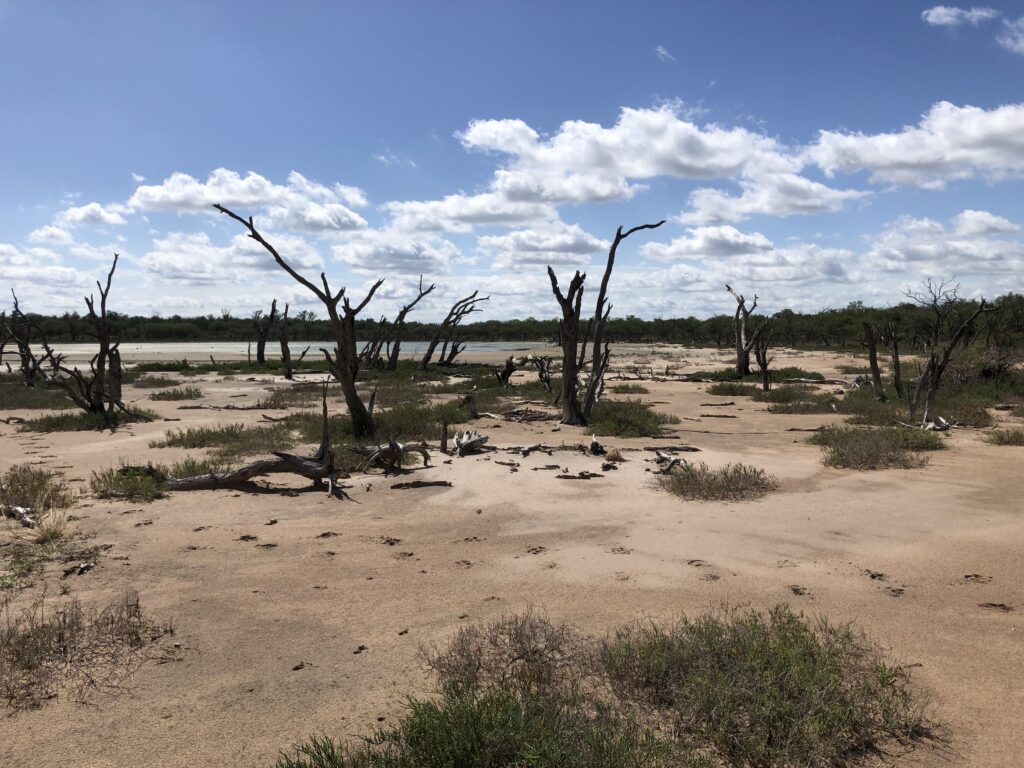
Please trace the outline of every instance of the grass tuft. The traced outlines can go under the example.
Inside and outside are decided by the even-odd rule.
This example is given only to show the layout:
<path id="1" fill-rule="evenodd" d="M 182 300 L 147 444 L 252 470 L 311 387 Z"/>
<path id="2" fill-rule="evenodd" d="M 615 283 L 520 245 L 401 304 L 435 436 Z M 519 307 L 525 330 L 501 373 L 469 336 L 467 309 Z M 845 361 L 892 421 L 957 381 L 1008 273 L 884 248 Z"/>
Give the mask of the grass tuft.
<path id="1" fill-rule="evenodd" d="M 19 431 L 44 432 L 89 431 L 102 431 L 106 428 L 102 414 L 82 411 L 54 414 L 49 414 L 27 421 L 19 426 Z M 160 419 L 159 414 L 145 408 L 132 408 L 131 415 L 121 412 L 116 415 L 116 424 L 121 425 L 141 421 L 151 421 Z"/>
<path id="2" fill-rule="evenodd" d="M 763 470 L 738 463 L 718 468 L 710 468 L 703 461 L 698 464 L 682 464 L 670 474 L 658 477 L 662 487 L 685 500 L 716 501 L 742 501 L 760 498 L 770 492 L 778 489 L 779 483 L 777 479 Z"/>
<path id="3" fill-rule="evenodd" d="M 52 409 L 57 410 L 70 408 L 75 405 L 59 387 L 47 386 L 40 382 L 34 387 L 25 386 L 21 380 L 7 379 L 0 380 L 0 410 L 35 409 Z"/>
<path id="4" fill-rule="evenodd" d="M 590 433 L 600 436 L 613 436 L 629 438 L 636 437 L 657 437 L 663 433 L 665 425 L 679 423 L 677 417 L 655 411 L 651 406 L 637 400 L 603 400 L 594 407 L 589 423 Z"/>
<path id="5" fill-rule="evenodd" d="M 627 394 L 642 395 L 649 394 L 648 388 L 642 385 L 633 383 L 614 384 L 610 389 L 614 394 Z"/>
<path id="6" fill-rule="evenodd" d="M 152 466 L 142 467 L 130 466 L 122 463 L 120 467 L 109 467 L 92 473 L 90 480 L 90 489 L 98 498 L 109 499 L 121 499 L 139 502 L 150 502 L 166 495 L 160 469 Z"/>
<path id="7" fill-rule="evenodd" d="M 192 385 L 184 386 L 153 393 L 149 395 L 149 400 L 160 401 L 170 401 L 191 400 L 200 399 L 204 397 L 202 390 L 198 386 Z"/>
<path id="8" fill-rule="evenodd" d="M 1024 446 L 1024 429 L 1000 429 L 989 433 L 984 436 L 984 440 L 990 444 L 1002 446 Z"/>
<path id="9" fill-rule="evenodd" d="M 823 447 L 825 454 L 824 463 L 832 467 L 861 470 L 872 470 L 888 468 L 916 468 L 924 466 L 928 460 L 921 452 L 939 450 L 946 448 L 942 438 L 934 432 L 899 427 L 861 428 L 850 426 L 830 426 L 821 429 L 807 441 Z"/>

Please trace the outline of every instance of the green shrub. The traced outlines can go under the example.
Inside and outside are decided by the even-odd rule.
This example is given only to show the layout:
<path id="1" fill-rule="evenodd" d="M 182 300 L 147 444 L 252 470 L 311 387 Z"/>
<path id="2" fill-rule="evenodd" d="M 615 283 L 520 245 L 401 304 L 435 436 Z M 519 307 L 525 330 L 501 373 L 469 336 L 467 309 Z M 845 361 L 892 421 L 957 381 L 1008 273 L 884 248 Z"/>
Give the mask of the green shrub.
<path id="1" fill-rule="evenodd" d="M 75 495 L 58 473 L 35 467 L 29 464 L 15 464 L 0 475 L 0 507 L 16 506 L 26 508 L 37 514 L 54 510 L 64 510 L 75 502 Z"/>
<path id="2" fill-rule="evenodd" d="M 799 378 L 820 381 L 824 380 L 823 374 L 792 366 L 770 370 L 770 379 L 775 382 L 793 378 Z M 733 368 L 727 368 L 708 371 L 703 371 L 698 375 L 702 378 L 713 381 L 759 381 L 761 377 L 760 371 L 754 370 L 748 375 L 739 380 Z"/>
<path id="3" fill-rule="evenodd" d="M 707 466 L 703 461 L 698 464 L 683 464 L 674 469 L 670 474 L 659 476 L 662 487 L 670 492 L 687 500 L 714 501 L 741 501 L 759 498 L 780 487 L 778 480 L 760 469 L 737 463 L 714 469 Z"/>
<path id="4" fill-rule="evenodd" d="M 814 402 L 818 396 L 815 390 L 810 387 L 797 385 L 787 385 L 773 388 L 767 391 L 758 388 L 754 394 L 755 401 L 776 404 L 785 404 L 801 402 Z"/>
<path id="5" fill-rule="evenodd" d="M 102 414 L 80 411 L 55 414 L 48 414 L 34 419 L 28 420 L 19 426 L 19 431 L 44 432 L 83 431 L 103 431 L 106 427 Z M 148 409 L 132 407 L 130 415 L 120 411 L 116 414 L 115 421 L 118 426 L 141 421 L 152 421 L 160 418 L 159 414 Z"/>
<path id="6" fill-rule="evenodd" d="M 186 385 L 186 386 L 170 389 L 160 392 L 153 393 L 149 395 L 149 399 L 156 401 L 172 401 L 200 399 L 204 397 L 202 390 L 198 387 L 193 385 Z"/>
<path id="7" fill-rule="evenodd" d="M 602 400 L 593 409 L 589 423 L 590 432 L 597 436 L 640 437 L 656 437 L 663 433 L 665 425 L 679 423 L 677 417 L 655 411 L 651 406 L 637 400 Z"/>
<path id="8" fill-rule="evenodd" d="M 230 459 L 253 454 L 266 453 L 276 450 L 287 450 L 296 444 L 292 424 L 284 422 L 278 422 L 273 424 L 252 426 L 241 424 L 232 424 L 209 427 L 190 427 L 167 431 L 163 439 L 151 442 L 149 447 L 178 447 L 190 449 L 203 448 L 213 448 L 215 456 L 220 459 Z M 318 431 L 315 441 L 320 439 Z"/>
<path id="9" fill-rule="evenodd" d="M 90 480 L 90 489 L 98 498 L 109 499 L 120 499 L 138 502 L 149 502 L 165 496 L 165 485 L 162 472 L 159 468 L 150 466 L 133 466 L 122 463 L 119 467 L 109 467 L 92 473 Z"/>
<path id="10" fill-rule="evenodd" d="M 138 388 L 164 388 L 176 386 L 182 383 L 180 379 L 163 376 L 140 375 L 133 369 L 126 374 L 124 378 L 124 383 L 129 383 Z"/>
<path id="11" fill-rule="evenodd" d="M 52 409 L 56 410 L 70 408 L 74 405 L 61 388 L 46 385 L 41 382 L 32 387 L 25 386 L 20 377 L 16 379 L 7 379 L 0 381 L 0 410 L 35 409 Z"/>
<path id="12" fill-rule="evenodd" d="M 651 622 L 623 628 L 601 641 L 527 613 L 460 630 L 444 650 L 425 653 L 437 679 L 439 694 L 433 701 L 408 700 L 395 725 L 377 730 L 367 738 L 347 745 L 319 735 L 281 755 L 277 768 L 584 768 L 709 768 L 726 765 L 762 768 L 813 768 L 850 765 L 898 740 L 911 740 L 925 735 L 926 723 L 906 672 L 888 661 L 862 633 L 821 620 L 812 622 L 781 605 L 766 613 L 755 611 L 703 615 L 664 626 Z"/>
<path id="13" fill-rule="evenodd" d="M 917 468 L 925 465 L 928 459 L 919 452 L 945 449 L 945 442 L 936 432 L 897 427 L 863 428 L 849 426 L 830 426 L 822 429 L 809 438 L 808 442 L 824 447 L 825 463 L 833 467 L 863 470 L 891 468 Z"/>
<path id="14" fill-rule="evenodd" d="M 754 385 L 728 381 L 721 381 L 709 385 L 706 390 L 707 394 L 716 396 L 733 397 L 745 396 L 754 397 L 760 391 L 758 387 Z"/>
<path id="15" fill-rule="evenodd" d="M 1024 429 L 1000 429 L 989 433 L 984 436 L 985 441 L 995 445 L 1006 446 L 1024 446 Z"/>
<path id="16" fill-rule="evenodd" d="M 837 366 L 837 369 L 840 373 L 850 375 L 870 375 L 871 371 L 869 366 L 865 364 L 842 364 Z"/>
<path id="17" fill-rule="evenodd" d="M 601 649 L 601 664 L 619 697 L 665 714 L 675 729 L 712 751 L 723 764 L 742 766 L 834 766 L 852 763 L 883 741 L 923 735 L 924 719 L 902 668 L 886 661 L 876 647 L 850 627 L 833 625 L 822 619 L 812 623 L 786 606 L 778 606 L 766 614 L 756 611 L 686 618 L 668 627 L 645 623 L 619 630 Z"/>

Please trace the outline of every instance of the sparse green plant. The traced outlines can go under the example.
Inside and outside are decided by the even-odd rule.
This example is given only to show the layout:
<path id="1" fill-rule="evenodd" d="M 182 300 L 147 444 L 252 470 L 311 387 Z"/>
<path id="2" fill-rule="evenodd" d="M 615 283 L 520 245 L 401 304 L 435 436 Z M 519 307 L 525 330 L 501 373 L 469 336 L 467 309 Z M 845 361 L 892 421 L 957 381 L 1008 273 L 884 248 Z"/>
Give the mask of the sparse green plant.
<path id="1" fill-rule="evenodd" d="M 26 509 L 33 516 L 41 516 L 52 512 L 59 513 L 73 504 L 75 500 L 74 494 L 61 476 L 57 473 L 28 464 L 16 464 L 0 475 L 0 507 L 20 507 Z"/>
<path id="2" fill-rule="evenodd" d="M 763 470 L 739 463 L 730 464 L 717 468 L 711 468 L 704 461 L 696 464 L 686 463 L 675 467 L 671 473 L 658 476 L 662 487 L 675 495 L 687 500 L 712 501 L 741 501 L 757 499 L 778 488 L 779 484 L 777 479 Z"/>
<path id="3" fill-rule="evenodd" d="M 848 375 L 870 375 L 870 369 L 867 365 L 861 364 L 841 364 L 835 367 L 840 373 Z"/>
<path id="4" fill-rule="evenodd" d="M 993 445 L 1006 446 L 1024 446 L 1024 429 L 1000 429 L 990 432 L 984 436 L 985 441 Z"/>
<path id="5" fill-rule="evenodd" d="M 22 380 L 10 378 L 0 379 L 0 410 L 37 409 L 51 409 L 55 410 L 68 409 L 75 406 L 62 389 L 45 383 L 41 381 L 34 386 L 26 386 Z"/>
<path id="6" fill-rule="evenodd" d="M 197 386 L 191 385 L 187 385 L 149 394 L 149 399 L 156 401 L 168 401 L 191 400 L 200 399 L 204 397 L 202 390 Z"/>
<path id="7" fill-rule="evenodd" d="M 592 412 L 589 422 L 589 431 L 596 436 L 639 437 L 654 437 L 663 435 L 665 425 L 679 423 L 679 418 L 656 411 L 649 405 L 638 399 L 610 400 L 605 399 L 597 403 Z"/>
<path id="8" fill-rule="evenodd" d="M 19 431 L 44 432 L 85 431 L 98 431 L 108 428 L 102 415 L 82 411 L 53 414 L 49 414 L 27 421 L 19 426 Z M 160 415 L 146 408 L 132 408 L 131 413 L 118 412 L 113 418 L 117 425 L 121 425 L 138 421 L 150 421 L 159 419 Z"/>
<path id="9" fill-rule="evenodd" d="M 755 396 L 759 390 L 756 386 L 733 381 L 719 381 L 708 386 L 706 390 L 707 394 L 716 396 L 733 397 Z"/>
<path id="10" fill-rule="evenodd" d="M 939 450 L 946 447 L 941 437 L 935 432 L 898 427 L 864 428 L 852 426 L 829 426 L 817 431 L 807 442 L 822 446 L 825 452 L 825 464 L 839 468 L 869 470 L 889 468 L 916 468 L 926 465 L 928 460 L 921 452 Z"/>
<path id="11" fill-rule="evenodd" d="M 151 388 L 155 389 L 173 387 L 180 385 L 182 383 L 180 379 L 165 376 L 143 375 L 135 369 L 131 369 L 125 376 L 125 381 L 138 388 Z"/>
<path id="12" fill-rule="evenodd" d="M 111 499 L 121 499 L 139 502 L 150 502 L 164 496 L 165 492 L 161 469 L 151 466 L 139 467 L 122 464 L 118 467 L 109 467 L 92 473 L 90 480 L 90 489 L 98 498 Z"/>
<path id="13" fill-rule="evenodd" d="M 273 424 L 252 426 L 239 423 L 209 427 L 189 427 L 165 432 L 164 439 L 151 442 L 150 447 L 212 448 L 216 458 L 225 460 L 253 454 L 266 453 L 276 450 L 286 450 L 294 446 L 296 441 L 291 423 L 278 422 Z"/>

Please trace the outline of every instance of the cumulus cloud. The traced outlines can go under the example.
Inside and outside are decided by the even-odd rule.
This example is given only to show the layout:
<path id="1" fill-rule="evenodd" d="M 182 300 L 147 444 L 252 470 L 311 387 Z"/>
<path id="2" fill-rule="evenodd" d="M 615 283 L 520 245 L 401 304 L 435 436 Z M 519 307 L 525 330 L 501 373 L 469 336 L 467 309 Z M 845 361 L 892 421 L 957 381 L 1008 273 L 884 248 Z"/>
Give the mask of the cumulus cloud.
<path id="1" fill-rule="evenodd" d="M 436 231 L 469 232 L 476 226 L 513 226 L 533 221 L 548 221 L 556 218 L 555 207 L 541 203 L 510 201 L 494 193 L 467 195 L 459 193 L 447 196 L 441 200 L 390 202 L 384 206 L 392 214 L 392 225 L 396 230 L 411 231 Z"/>
<path id="2" fill-rule="evenodd" d="M 38 288 L 63 288 L 80 287 L 88 284 L 90 279 L 76 269 L 60 265 L 60 256 L 49 249 L 36 247 L 23 250 L 10 243 L 0 243 L 0 279 L 20 292 L 23 286 Z M 43 308 L 26 305 L 26 311 L 50 311 L 53 304 L 49 303 Z"/>
<path id="3" fill-rule="evenodd" d="M 908 126 L 897 132 L 873 134 L 822 131 L 817 140 L 807 151 L 807 156 L 830 176 L 838 172 L 870 171 L 871 181 L 940 188 L 949 180 L 970 178 L 980 175 L 996 180 L 1024 172 L 1024 104 L 1005 105 L 989 110 L 971 106 L 960 107 L 948 102 L 934 104 L 916 126 Z"/>
<path id="4" fill-rule="evenodd" d="M 74 238 L 67 230 L 51 225 L 46 225 L 31 232 L 27 238 L 29 242 L 57 246 L 66 246 L 74 243 Z"/>
<path id="5" fill-rule="evenodd" d="M 140 259 L 141 265 L 152 275 L 167 281 L 194 285 L 244 282 L 251 278 L 252 270 L 278 273 L 280 269 L 269 254 L 257 243 L 244 235 L 237 235 L 224 247 L 213 243 L 206 232 L 186 233 L 174 232 L 153 241 L 152 249 Z M 283 234 L 266 234 L 267 238 L 290 264 L 298 270 L 322 269 L 323 261 L 318 251 L 301 237 Z"/>
<path id="6" fill-rule="evenodd" d="M 685 237 L 676 238 L 668 243 L 653 242 L 644 244 L 640 250 L 641 255 L 650 258 L 663 260 L 717 258 L 763 253 L 773 249 L 773 243 L 760 232 L 744 233 L 732 226 L 725 225 L 692 228 Z"/>
<path id="7" fill-rule="evenodd" d="M 435 275 L 448 272 L 451 266 L 461 255 L 459 248 L 449 241 L 433 235 L 392 230 L 367 230 L 356 234 L 342 242 L 332 246 L 332 252 L 336 260 L 349 265 L 357 272 L 379 274 Z"/>
<path id="8" fill-rule="evenodd" d="M 140 212 L 163 211 L 183 213 L 206 212 L 216 202 L 230 208 L 241 208 L 240 213 L 256 208 L 265 212 L 270 226 L 298 231 L 318 233 L 359 229 L 367 226 L 367 222 L 350 208 L 366 206 L 368 200 L 361 189 L 337 184 L 330 187 L 308 179 L 298 172 L 291 172 L 285 185 L 276 184 L 257 173 L 250 172 L 244 176 L 234 171 L 220 168 L 213 171 L 204 182 L 184 173 L 175 173 L 158 185 L 139 186 L 128 201 L 128 208 Z"/>
<path id="9" fill-rule="evenodd" d="M 126 221 L 119 211 L 117 206 L 104 206 L 97 202 L 93 202 L 83 206 L 69 207 L 57 215 L 55 222 L 58 226 L 70 228 L 81 225 L 124 225 Z"/>
<path id="10" fill-rule="evenodd" d="M 985 211 L 967 209 L 963 211 L 954 218 L 955 233 L 960 236 L 967 236 L 997 234 L 1011 234 L 1019 231 L 1020 227 L 1007 219 Z"/>
<path id="11" fill-rule="evenodd" d="M 542 267 L 548 265 L 579 265 L 587 262 L 592 254 L 607 251 L 611 243 L 598 238 L 582 229 L 579 225 L 558 222 L 536 228 L 514 230 L 504 235 L 491 235 L 480 237 L 477 242 L 481 249 L 494 254 L 493 268 L 518 270 L 529 267 Z"/>
<path id="12" fill-rule="evenodd" d="M 1000 15 L 999 11 L 989 7 L 972 7 L 968 9 L 939 5 L 923 11 L 921 17 L 928 25 L 952 28 L 967 24 L 976 26 L 983 22 L 996 18 Z"/>

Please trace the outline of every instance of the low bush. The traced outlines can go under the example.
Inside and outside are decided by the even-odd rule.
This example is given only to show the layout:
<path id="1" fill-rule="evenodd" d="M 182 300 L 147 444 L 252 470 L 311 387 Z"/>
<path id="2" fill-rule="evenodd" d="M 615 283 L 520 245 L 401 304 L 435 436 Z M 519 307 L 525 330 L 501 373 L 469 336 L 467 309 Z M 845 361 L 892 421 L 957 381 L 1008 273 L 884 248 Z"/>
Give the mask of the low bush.
<path id="1" fill-rule="evenodd" d="M 642 385 L 633 383 L 624 383 L 622 384 L 615 384 L 610 388 L 613 393 L 618 394 L 629 394 L 642 395 L 649 394 L 648 388 Z"/>
<path id="2" fill-rule="evenodd" d="M 57 410 L 70 408 L 75 406 L 62 389 L 44 384 L 40 382 L 35 386 L 27 387 L 19 377 L 0 380 L 0 410 L 35 409 L 50 409 Z"/>
<path id="3" fill-rule="evenodd" d="M 170 401 L 191 400 L 200 399 L 204 397 L 202 390 L 197 386 L 191 385 L 188 385 L 150 394 L 148 399 L 156 401 Z"/>
<path id="4" fill-rule="evenodd" d="M 6 507 L 20 507 L 35 521 L 34 531 L 36 544 L 51 544 L 64 537 L 68 521 L 63 511 L 75 503 L 75 494 L 58 473 L 35 467 L 29 464 L 19 464 L 11 467 L 0 476 L 0 510 Z"/>
<path id="5" fill-rule="evenodd" d="M 889 468 L 915 468 L 923 466 L 928 462 L 921 452 L 945 449 L 945 444 L 942 438 L 935 432 L 898 427 L 865 428 L 849 426 L 831 426 L 821 429 L 807 441 L 823 447 L 825 454 L 825 464 L 839 468 L 869 470 Z"/>
<path id="6" fill-rule="evenodd" d="M 226 460 L 254 454 L 265 453 L 276 450 L 286 450 L 297 444 L 291 422 L 277 422 L 269 425 L 256 425 L 232 424 L 209 427 L 190 427 L 167 431 L 163 439 L 151 442 L 149 447 L 177 447 L 190 449 L 205 448 L 212 448 L 216 458 Z M 319 431 L 314 441 L 319 441 Z"/>
<path id="7" fill-rule="evenodd" d="M 703 461 L 698 464 L 683 464 L 677 467 L 669 474 L 659 476 L 662 487 L 675 495 L 687 500 L 712 501 L 740 501 L 757 499 L 778 488 L 779 484 L 777 479 L 760 469 L 737 463 L 718 468 L 710 468 Z"/>
<path id="8" fill-rule="evenodd" d="M 637 400 L 602 400 L 594 408 L 588 425 L 591 433 L 600 436 L 613 436 L 629 438 L 640 437 L 656 437 L 662 434 L 666 425 L 680 423 L 677 417 L 655 411 L 651 406 Z"/>
<path id="9" fill-rule="evenodd" d="M 165 376 L 140 375 L 133 369 L 128 372 L 124 378 L 124 383 L 129 383 L 138 388 L 164 388 L 177 386 L 182 383 L 180 379 L 173 378 Z"/>
<path id="10" fill-rule="evenodd" d="M 623 627 L 604 640 L 595 639 L 531 614 L 508 617 L 459 631 L 445 650 L 425 653 L 438 681 L 439 695 L 432 701 L 409 700 L 394 726 L 380 729 L 364 740 L 348 744 L 317 736 L 281 755 L 277 768 L 450 768 L 454 766 L 556 768 L 711 768 L 725 765 L 764 768 L 812 768 L 850 765 L 893 742 L 914 740 L 928 734 L 919 700 L 904 669 L 888 661 L 871 641 L 851 628 L 807 619 L 782 605 L 766 613 L 755 611 L 708 614 L 663 626 L 654 622 Z"/>
<path id="11" fill-rule="evenodd" d="M 1024 446 L 1024 429 L 1000 429 L 989 433 L 984 436 L 985 441 L 994 445 L 1007 446 Z"/>
<path id="12" fill-rule="evenodd" d="M 56 697 L 61 690 L 70 689 L 79 701 L 92 691 L 115 691 L 150 657 L 153 641 L 173 632 L 171 625 L 157 623 L 144 613 L 135 591 L 125 591 L 105 607 L 83 606 L 77 598 L 57 608 L 45 606 L 42 598 L 18 614 L 7 603 L 0 610 L 4 620 L 0 621 L 0 700 L 11 710 L 37 708 Z"/>
<path id="13" fill-rule="evenodd" d="M 90 480 L 90 489 L 98 498 L 129 500 L 135 502 L 150 502 L 165 495 L 165 489 L 160 470 L 151 466 L 139 467 L 123 464 L 118 467 L 109 467 L 92 473 Z"/>
<path id="14" fill-rule="evenodd" d="M 19 426 L 19 431 L 42 432 L 87 431 L 100 431 L 107 429 L 102 414 L 80 411 L 54 414 L 48 414 L 34 419 L 28 420 Z M 116 416 L 115 421 L 118 426 L 131 423 L 158 420 L 160 415 L 150 410 L 143 408 L 132 408 L 130 413 L 119 412 Z"/>
<path id="15" fill-rule="evenodd" d="M 721 381 L 709 385 L 706 390 L 707 394 L 716 396 L 733 397 L 747 396 L 752 397 L 758 393 L 759 388 L 755 385 L 729 381 Z"/>

